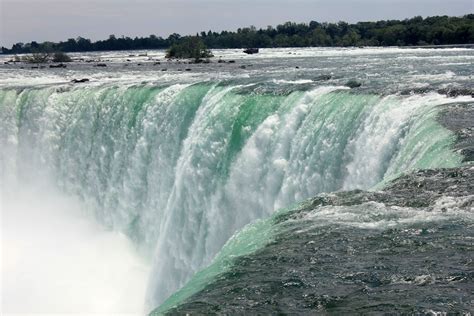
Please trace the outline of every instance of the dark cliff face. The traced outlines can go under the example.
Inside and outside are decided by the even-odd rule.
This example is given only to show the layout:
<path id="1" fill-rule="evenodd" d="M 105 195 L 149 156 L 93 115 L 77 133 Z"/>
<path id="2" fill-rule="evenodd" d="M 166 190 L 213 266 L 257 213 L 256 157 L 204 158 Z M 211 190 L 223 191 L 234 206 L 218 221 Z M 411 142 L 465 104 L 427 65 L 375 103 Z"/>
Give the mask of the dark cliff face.
<path id="1" fill-rule="evenodd" d="M 169 314 L 352 314 L 426 314 L 436 312 L 465 313 L 472 310 L 474 266 L 472 258 L 474 231 L 474 165 L 449 169 L 423 170 L 402 176 L 390 183 L 381 192 L 353 191 L 321 195 L 309 200 L 301 207 L 274 217 L 272 221 L 275 235 L 271 242 L 253 254 L 235 258 L 231 269 L 218 277 L 203 290 L 186 299 L 182 304 L 168 311 Z M 465 154 L 465 161 L 472 161 L 474 112 L 471 104 L 448 108 L 440 118 L 442 124 L 456 133 L 458 140 L 455 149 Z"/>

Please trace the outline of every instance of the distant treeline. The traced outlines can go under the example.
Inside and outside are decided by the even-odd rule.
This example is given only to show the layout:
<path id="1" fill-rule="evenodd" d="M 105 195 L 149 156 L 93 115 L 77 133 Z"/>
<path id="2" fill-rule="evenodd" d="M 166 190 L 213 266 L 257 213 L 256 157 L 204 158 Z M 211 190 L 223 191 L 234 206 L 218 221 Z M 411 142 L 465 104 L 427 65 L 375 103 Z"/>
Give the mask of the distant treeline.
<path id="1" fill-rule="evenodd" d="M 432 45 L 474 44 L 474 14 L 469 14 L 462 17 L 439 16 L 423 18 L 419 16 L 409 19 L 372 22 L 361 22 L 354 24 L 349 24 L 345 22 L 333 23 L 321 23 L 313 21 L 309 23 L 299 23 L 287 22 L 276 27 L 269 26 L 264 29 L 257 29 L 253 27 L 239 28 L 236 32 L 224 31 L 219 33 L 210 31 L 197 34 L 209 48 L 237 48 L 300 47 L 339 46 L 407 46 Z M 117 50 L 154 49 L 165 49 L 181 41 L 188 36 L 183 37 L 175 33 L 166 38 L 151 35 L 147 37 L 117 37 L 111 34 L 108 39 L 92 42 L 88 39 L 80 37 L 57 43 L 50 42 L 38 43 L 34 41 L 26 44 L 22 43 L 14 44 L 10 50 L 2 46 L 2 53 L 14 54 L 40 52 L 48 50 L 53 51 L 73 52 Z"/>

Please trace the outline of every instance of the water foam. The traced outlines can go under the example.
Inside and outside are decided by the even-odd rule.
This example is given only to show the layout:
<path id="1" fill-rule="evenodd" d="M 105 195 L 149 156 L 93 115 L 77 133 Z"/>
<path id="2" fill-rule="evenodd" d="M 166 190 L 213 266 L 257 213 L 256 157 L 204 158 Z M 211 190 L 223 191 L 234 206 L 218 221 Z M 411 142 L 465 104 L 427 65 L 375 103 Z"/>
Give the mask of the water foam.
<path id="1" fill-rule="evenodd" d="M 122 233 L 108 231 L 84 214 L 80 208 L 81 202 L 71 197 L 66 197 L 43 184 L 40 190 L 37 185 L 30 189 L 24 185 L 2 191 L 1 227 L 2 231 L 1 254 L 2 315 L 32 315 L 57 313 L 62 314 L 140 315 L 144 313 L 143 305 L 150 264 L 137 250 L 136 246 Z"/>

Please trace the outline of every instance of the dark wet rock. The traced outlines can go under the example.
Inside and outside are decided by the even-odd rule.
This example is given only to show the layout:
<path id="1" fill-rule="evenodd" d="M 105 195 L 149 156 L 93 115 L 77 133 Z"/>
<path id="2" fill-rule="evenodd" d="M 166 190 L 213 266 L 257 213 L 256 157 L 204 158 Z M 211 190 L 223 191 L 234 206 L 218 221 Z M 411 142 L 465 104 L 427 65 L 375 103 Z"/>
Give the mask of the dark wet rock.
<path id="1" fill-rule="evenodd" d="M 229 60 L 228 63 L 235 63 L 235 60 Z"/>
<path id="2" fill-rule="evenodd" d="M 298 66 L 295 67 L 296 69 L 300 69 L 300 67 Z"/>
<path id="3" fill-rule="evenodd" d="M 465 88 L 451 87 L 439 89 L 437 89 L 434 87 L 426 86 L 428 87 L 420 87 L 416 88 L 406 89 L 400 92 L 401 95 L 425 94 L 427 93 L 434 92 L 445 95 L 449 97 L 468 96 L 470 96 L 474 98 L 474 89 L 470 88 Z"/>
<path id="4" fill-rule="evenodd" d="M 362 83 L 359 82 L 355 80 L 350 80 L 344 85 L 352 89 L 355 88 L 361 87 Z"/>
<path id="5" fill-rule="evenodd" d="M 161 62 L 155 62 L 154 65 L 161 65 Z"/>
<path id="6" fill-rule="evenodd" d="M 127 62 L 131 62 L 131 60 L 130 59 L 126 59 Z"/>
<path id="7" fill-rule="evenodd" d="M 199 59 L 194 59 L 189 61 L 189 62 L 186 63 L 188 64 L 206 64 L 210 63 L 210 60 L 208 58 L 202 59 L 204 58 L 197 58 Z"/>
<path id="8" fill-rule="evenodd" d="M 402 90 L 400 93 L 402 95 L 406 95 L 421 94 L 425 94 L 433 90 L 429 87 L 417 87 L 419 88 L 414 88 Z"/>
<path id="9" fill-rule="evenodd" d="M 225 63 L 225 61 L 221 59 L 218 60 L 219 65 L 221 63 Z"/>
<path id="10" fill-rule="evenodd" d="M 55 64 L 48 66 L 51 68 L 66 68 L 67 66 L 65 64 L 61 63 L 59 64 Z"/>
<path id="11" fill-rule="evenodd" d="M 31 66 L 31 69 L 39 69 L 39 66 Z"/>
<path id="12" fill-rule="evenodd" d="M 323 74 L 325 75 L 316 76 L 318 77 L 314 78 L 314 81 L 327 81 L 332 79 L 332 75 L 328 74 Z"/>
<path id="13" fill-rule="evenodd" d="M 238 68 L 242 69 L 246 69 L 246 66 L 244 65 L 242 65 Z"/>
<path id="14" fill-rule="evenodd" d="M 248 48 L 243 51 L 243 52 L 247 54 L 255 54 L 259 53 L 259 49 L 257 48 Z"/>
<path id="15" fill-rule="evenodd" d="M 142 66 L 142 64 L 140 63 L 138 63 L 137 66 Z"/>
<path id="16" fill-rule="evenodd" d="M 100 63 L 96 64 L 96 67 L 107 67 L 107 64 L 103 63 Z"/>
<path id="17" fill-rule="evenodd" d="M 191 71 L 193 69 L 187 68 L 186 67 L 185 71 Z"/>
<path id="18" fill-rule="evenodd" d="M 9 65 L 11 63 L 7 62 L 4 62 L 5 65 Z"/>
<path id="19" fill-rule="evenodd" d="M 452 88 L 447 88 L 439 89 L 437 93 L 444 94 L 450 97 L 465 96 L 470 96 L 474 98 L 474 89 L 466 88 L 458 88 L 450 87 Z"/>
<path id="20" fill-rule="evenodd" d="M 160 70 L 164 72 L 168 70 L 166 68 L 162 68 L 164 69 L 162 69 Z"/>
<path id="21" fill-rule="evenodd" d="M 74 79 L 70 81 L 73 83 L 83 83 L 91 81 L 87 78 L 82 78 L 84 79 Z"/>

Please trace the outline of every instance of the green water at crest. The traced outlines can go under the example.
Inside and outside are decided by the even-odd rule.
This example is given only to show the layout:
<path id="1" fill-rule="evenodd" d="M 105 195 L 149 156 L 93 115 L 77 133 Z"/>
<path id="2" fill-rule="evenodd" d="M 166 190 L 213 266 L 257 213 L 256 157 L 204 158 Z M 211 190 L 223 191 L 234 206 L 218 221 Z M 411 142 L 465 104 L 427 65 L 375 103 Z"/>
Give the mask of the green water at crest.
<path id="1" fill-rule="evenodd" d="M 243 94 L 240 85 L 225 85 L 207 82 L 198 84 L 179 84 L 167 86 L 137 85 L 108 85 L 71 88 L 49 87 L 38 89 L 0 90 L 0 107 L 2 154 L 2 169 L 26 177 L 51 176 L 62 190 L 81 198 L 86 208 L 104 225 L 127 234 L 151 256 L 156 255 L 149 288 L 149 304 L 155 307 L 173 294 L 159 309 L 164 311 L 195 293 L 230 267 L 233 258 L 253 252 L 272 240 L 272 216 L 276 209 L 284 209 L 319 193 L 358 188 L 367 189 L 414 169 L 460 166 L 462 157 L 451 149 L 454 135 L 437 123 L 436 118 L 442 106 L 454 101 L 436 94 L 409 96 L 356 94 L 339 87 L 321 87 L 306 91 L 296 91 L 286 94 L 260 93 L 258 89 L 246 88 Z"/>

